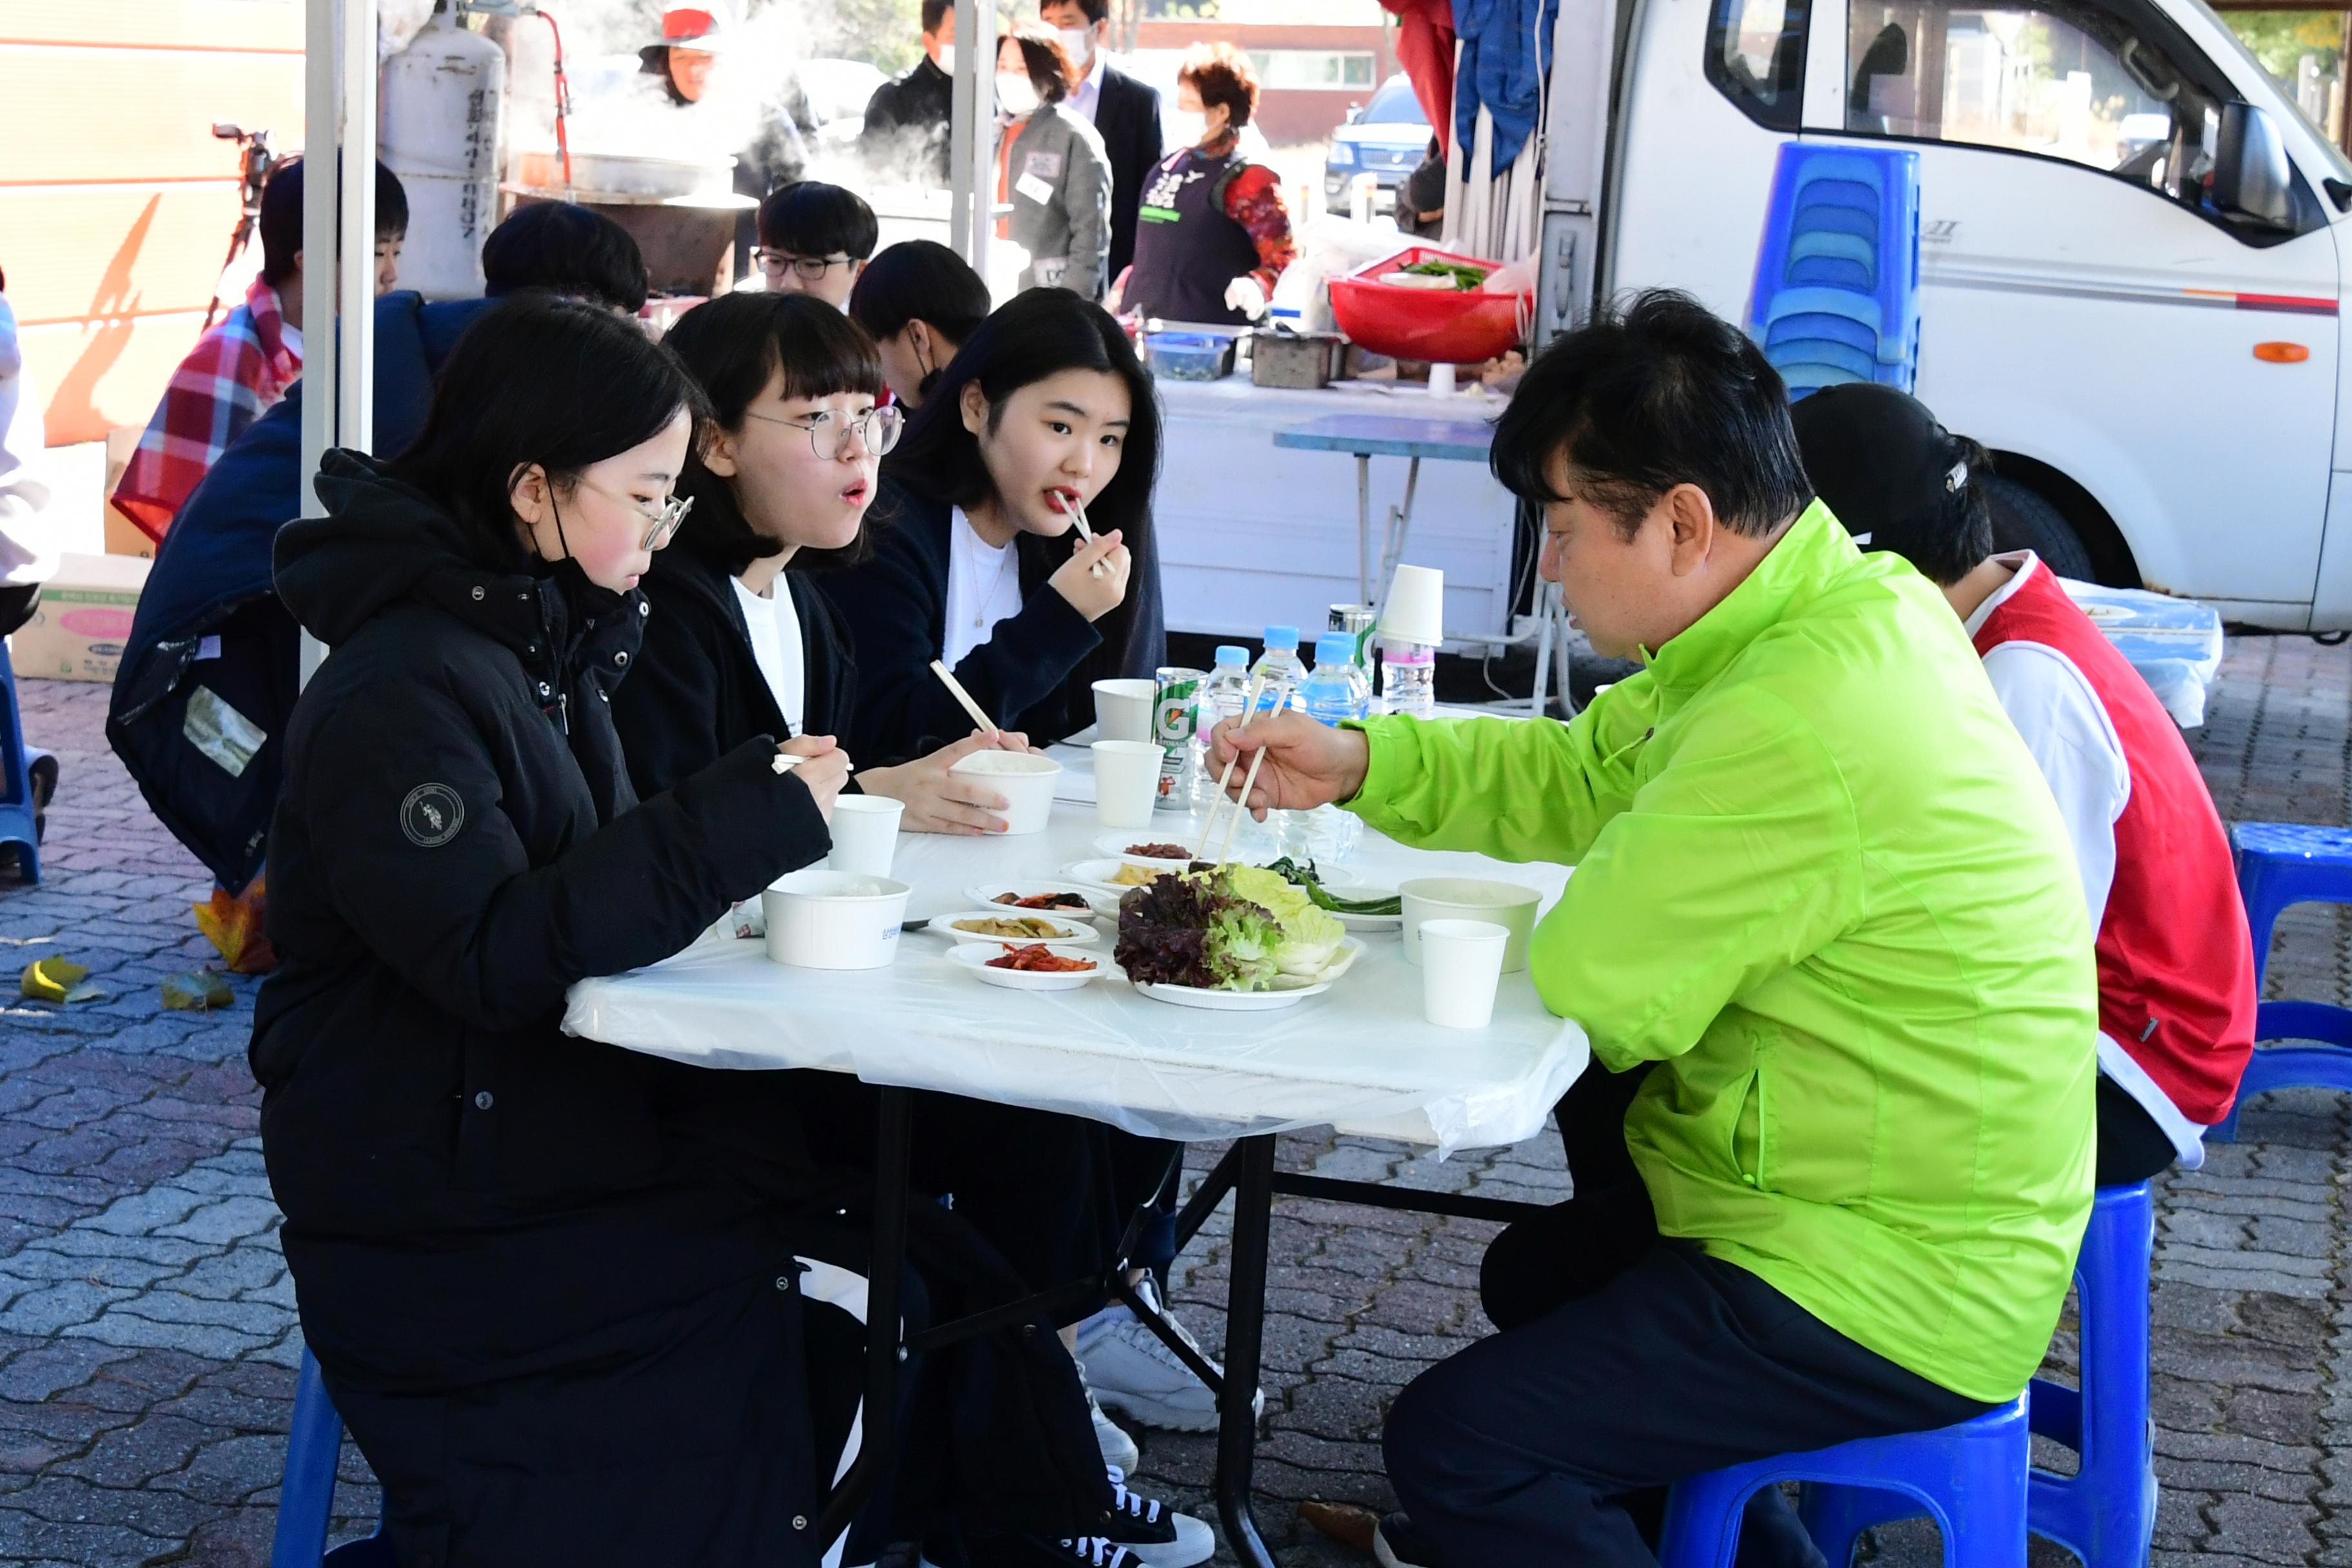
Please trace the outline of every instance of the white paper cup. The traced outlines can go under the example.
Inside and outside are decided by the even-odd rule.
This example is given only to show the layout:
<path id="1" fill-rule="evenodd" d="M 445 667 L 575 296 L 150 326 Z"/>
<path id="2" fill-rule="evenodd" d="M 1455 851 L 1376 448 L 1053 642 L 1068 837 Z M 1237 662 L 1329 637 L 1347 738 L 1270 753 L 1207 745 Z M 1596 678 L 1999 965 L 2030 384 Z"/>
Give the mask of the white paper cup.
<path id="1" fill-rule="evenodd" d="M 1511 938 L 1503 960 L 1503 973 L 1516 973 L 1528 968 L 1528 948 L 1541 896 L 1535 889 L 1510 882 L 1469 878 L 1432 878 L 1409 880 L 1400 885 L 1404 956 L 1412 963 L 1423 963 L 1417 933 L 1425 921 L 1444 919 L 1465 919 L 1498 923 L 1507 930 Z"/>
<path id="2" fill-rule="evenodd" d="M 886 878 L 812 868 L 787 875 L 761 896 L 766 925 L 765 950 L 772 962 L 793 966 L 824 969 L 873 969 L 894 963 L 910 889 L 908 883 Z"/>
<path id="3" fill-rule="evenodd" d="M 1444 641 L 1444 573 L 1439 569 L 1401 563 L 1395 569 L 1382 605 L 1379 632 L 1385 638 L 1435 647 Z"/>
<path id="4" fill-rule="evenodd" d="M 1056 782 L 1064 768 L 1049 757 L 1032 753 L 1000 751 L 982 751 L 969 754 L 951 767 L 952 773 L 983 779 L 989 787 L 1008 802 L 1003 815 L 1007 836 L 1042 833 L 1048 822 Z"/>
<path id="5" fill-rule="evenodd" d="M 1490 1022 L 1510 931 L 1493 921 L 1444 919 L 1425 921 L 1419 930 L 1423 951 L 1424 1018 L 1431 1024 L 1448 1028 L 1481 1029 Z"/>
<path id="6" fill-rule="evenodd" d="M 832 848 L 826 863 L 831 870 L 886 878 L 890 875 L 905 803 L 887 796 L 843 794 L 835 799 L 830 820 Z"/>
<path id="7" fill-rule="evenodd" d="M 1145 742 L 1153 739 L 1153 713 L 1158 691 L 1155 680 L 1140 679 L 1108 679 L 1093 681 L 1098 740 Z"/>
<path id="8" fill-rule="evenodd" d="M 1101 826 L 1139 830 L 1152 825 L 1163 751 L 1156 742 L 1106 739 L 1091 744 L 1097 786 L 1097 816 Z"/>

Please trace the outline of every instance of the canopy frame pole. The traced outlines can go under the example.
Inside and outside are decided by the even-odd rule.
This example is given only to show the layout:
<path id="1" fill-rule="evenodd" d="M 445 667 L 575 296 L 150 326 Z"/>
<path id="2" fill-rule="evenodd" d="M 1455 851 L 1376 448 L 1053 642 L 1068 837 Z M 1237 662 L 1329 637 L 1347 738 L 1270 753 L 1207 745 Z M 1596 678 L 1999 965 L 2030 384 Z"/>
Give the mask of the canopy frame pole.
<path id="1" fill-rule="evenodd" d="M 335 445 L 363 451 L 371 448 L 377 85 L 375 0 L 306 0 L 302 320 L 304 356 L 301 381 L 301 506 L 304 518 L 324 516 L 314 485 L 323 454 Z M 301 637 L 300 679 L 307 685 L 327 649 L 306 631 Z"/>
<path id="2" fill-rule="evenodd" d="M 993 229 L 994 29 L 992 10 L 985 18 L 976 0 L 954 0 L 956 66 L 952 77 L 950 135 L 950 245 L 984 280 L 989 277 L 988 250 Z"/>

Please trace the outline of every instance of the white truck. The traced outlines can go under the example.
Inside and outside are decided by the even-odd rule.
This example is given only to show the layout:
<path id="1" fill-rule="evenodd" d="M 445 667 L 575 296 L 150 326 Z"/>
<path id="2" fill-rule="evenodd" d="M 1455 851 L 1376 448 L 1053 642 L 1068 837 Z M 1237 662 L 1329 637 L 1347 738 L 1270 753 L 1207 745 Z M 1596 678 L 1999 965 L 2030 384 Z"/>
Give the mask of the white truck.
<path id="1" fill-rule="evenodd" d="M 1743 320 L 1779 146 L 1789 141 L 1913 147 L 1920 154 L 1922 323 L 1917 395 L 1951 427 L 1997 453 L 1996 527 L 2003 547 L 2033 546 L 2065 574 L 2192 595 L 2250 626 L 2313 633 L 2352 628 L 2352 454 L 2338 314 L 2352 235 L 2352 167 L 2200 0 L 1562 0 L 1549 93 L 1538 336 L 1572 325 L 1598 298 L 1652 285 L 1686 289 L 1727 319 Z"/>

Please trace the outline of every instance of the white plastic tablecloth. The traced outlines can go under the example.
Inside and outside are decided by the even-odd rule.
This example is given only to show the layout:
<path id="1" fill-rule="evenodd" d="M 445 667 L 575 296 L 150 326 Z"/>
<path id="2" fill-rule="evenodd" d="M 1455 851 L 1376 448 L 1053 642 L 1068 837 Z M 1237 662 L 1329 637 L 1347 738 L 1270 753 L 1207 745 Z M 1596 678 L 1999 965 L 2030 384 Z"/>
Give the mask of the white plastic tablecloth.
<path id="1" fill-rule="evenodd" d="M 2218 673 L 2223 652 L 2223 629 L 2219 613 L 2209 605 L 2138 589 L 2117 588 L 2061 578 L 2061 585 L 2142 676 L 2181 729 L 2201 727 L 2208 691 Z"/>
<path id="2" fill-rule="evenodd" d="M 891 967 L 854 973 L 789 968 L 768 962 L 760 941 L 709 940 L 656 966 L 573 986 L 564 1027 L 583 1037 L 712 1068 L 814 1068 L 854 1072 L 867 1082 L 929 1089 L 1090 1117 L 1141 1134 L 1192 1141 L 1321 1126 L 1452 1150 L 1506 1144 L 1533 1136 L 1589 1058 L 1583 1031 L 1544 1009 L 1526 972 L 1504 976 L 1493 1023 L 1483 1032 L 1435 1028 L 1422 1020 L 1420 971 L 1405 963 L 1395 933 L 1366 935 L 1367 950 L 1331 990 L 1283 1010 L 1212 1013 L 1144 998 L 1115 971 L 1077 991 L 1029 994 L 984 985 L 947 961 L 948 939 L 933 931 L 905 932 Z M 1048 830 L 1034 836 L 985 838 L 901 834 L 893 874 L 911 884 L 910 921 L 970 908 L 964 888 L 988 881 L 1056 879 L 1066 863 L 1092 857 L 1100 828 L 1090 806 L 1057 800 Z M 1345 868 L 1382 887 L 1416 876 L 1472 875 L 1523 882 L 1555 900 L 1566 877 L 1562 867 L 1506 865 L 1473 855 L 1412 851 L 1367 829 Z M 1199 819 L 1165 812 L 1129 837 L 1197 841 Z M 1092 796 L 1087 753 L 1060 747 L 1066 795 Z"/>

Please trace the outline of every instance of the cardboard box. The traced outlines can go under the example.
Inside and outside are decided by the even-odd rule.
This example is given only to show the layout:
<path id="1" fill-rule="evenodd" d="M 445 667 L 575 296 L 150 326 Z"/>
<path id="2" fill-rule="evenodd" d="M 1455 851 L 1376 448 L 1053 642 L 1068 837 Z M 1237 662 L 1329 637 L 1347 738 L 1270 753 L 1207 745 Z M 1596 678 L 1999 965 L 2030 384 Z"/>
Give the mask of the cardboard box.
<path id="1" fill-rule="evenodd" d="M 40 603 L 30 621 L 8 639 L 15 674 L 21 679 L 52 679 L 112 683 L 132 625 L 135 610 L 152 563 L 138 557 L 64 554 L 58 574 L 43 586 Z"/>
<path id="2" fill-rule="evenodd" d="M 110 500 L 144 431 L 144 426 L 118 427 L 108 435 L 105 485 L 101 504 L 103 511 L 103 547 L 107 554 L 152 558 L 156 544 Z"/>

